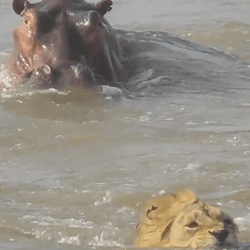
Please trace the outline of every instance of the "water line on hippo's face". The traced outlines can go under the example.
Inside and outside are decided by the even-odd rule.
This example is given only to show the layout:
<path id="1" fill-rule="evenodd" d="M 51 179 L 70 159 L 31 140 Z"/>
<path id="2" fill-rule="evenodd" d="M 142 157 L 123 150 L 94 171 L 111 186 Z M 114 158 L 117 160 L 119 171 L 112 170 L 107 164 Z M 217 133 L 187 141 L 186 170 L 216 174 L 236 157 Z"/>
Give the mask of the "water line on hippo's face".
<path id="1" fill-rule="evenodd" d="M 54 68 L 49 65 L 45 63 L 36 68 L 32 73 L 28 75 L 26 80 L 23 85 L 25 90 L 29 89 L 29 87 L 33 88 L 44 89 L 52 87 L 58 89 L 67 89 L 72 87 L 80 88 L 78 87 L 83 87 L 83 83 L 84 81 L 84 86 L 93 88 L 93 87 L 98 85 L 94 73 L 86 66 L 80 63 L 74 64 L 76 63 L 67 64 L 69 63 L 59 65 L 57 68 Z"/>

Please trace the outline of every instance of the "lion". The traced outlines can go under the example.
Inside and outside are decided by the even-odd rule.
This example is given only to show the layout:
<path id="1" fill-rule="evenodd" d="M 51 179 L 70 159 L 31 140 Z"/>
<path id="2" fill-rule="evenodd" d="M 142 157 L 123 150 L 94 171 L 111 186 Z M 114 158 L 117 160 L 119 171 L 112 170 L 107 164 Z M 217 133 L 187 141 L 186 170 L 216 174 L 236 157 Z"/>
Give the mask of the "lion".
<path id="1" fill-rule="evenodd" d="M 237 247 L 237 227 L 229 216 L 224 213 L 218 208 L 204 203 L 198 198 L 194 192 L 189 189 L 185 189 L 176 194 L 172 194 L 153 200 L 146 205 L 140 222 L 137 226 L 137 234 L 135 242 L 136 247 L 159 247 L 204 248 L 208 248 L 216 246 L 220 246 Z"/>

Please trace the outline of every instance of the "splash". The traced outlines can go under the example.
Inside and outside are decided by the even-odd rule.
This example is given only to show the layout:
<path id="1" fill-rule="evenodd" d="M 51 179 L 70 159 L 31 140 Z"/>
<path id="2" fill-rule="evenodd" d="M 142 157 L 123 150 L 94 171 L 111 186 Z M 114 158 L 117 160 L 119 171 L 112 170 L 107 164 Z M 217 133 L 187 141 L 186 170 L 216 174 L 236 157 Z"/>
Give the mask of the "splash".
<path id="1" fill-rule="evenodd" d="M 125 247 L 121 241 L 123 240 L 119 239 L 115 240 L 112 239 L 116 234 L 118 230 L 118 228 L 113 226 L 111 222 L 108 222 L 107 224 L 101 227 L 102 231 L 100 235 L 97 235 L 90 241 L 88 245 L 95 246 L 99 246 L 114 247 L 112 246 L 121 247 Z"/>
<path id="2" fill-rule="evenodd" d="M 2 71 L 0 73 L 0 82 L 2 82 L 3 83 L 5 88 L 8 89 L 12 88 L 11 82 L 13 81 L 13 78 L 9 75 L 7 70 L 3 70 L 3 64 L 2 66 Z"/>

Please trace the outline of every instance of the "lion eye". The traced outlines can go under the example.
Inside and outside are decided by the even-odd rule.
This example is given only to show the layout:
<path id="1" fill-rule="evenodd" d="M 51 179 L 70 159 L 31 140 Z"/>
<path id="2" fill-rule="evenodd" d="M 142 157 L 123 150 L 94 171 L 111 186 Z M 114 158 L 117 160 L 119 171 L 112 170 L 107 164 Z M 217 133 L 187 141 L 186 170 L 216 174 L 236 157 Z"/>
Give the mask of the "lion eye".
<path id="1" fill-rule="evenodd" d="M 197 222 L 192 222 L 189 224 L 185 226 L 192 229 L 198 228 L 197 227 L 199 226 Z"/>
<path id="2" fill-rule="evenodd" d="M 26 24 L 28 24 L 28 21 L 25 17 L 24 22 Z"/>

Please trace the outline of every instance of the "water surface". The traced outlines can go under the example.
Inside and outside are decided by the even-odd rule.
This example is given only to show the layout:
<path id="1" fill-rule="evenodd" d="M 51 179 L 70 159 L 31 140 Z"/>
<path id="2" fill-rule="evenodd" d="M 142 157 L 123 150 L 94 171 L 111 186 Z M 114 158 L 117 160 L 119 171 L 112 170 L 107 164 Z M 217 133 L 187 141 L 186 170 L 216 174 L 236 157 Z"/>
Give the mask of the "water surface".
<path id="1" fill-rule="evenodd" d="M 0 235 L 0 248 L 5 249 L 30 249 L 34 250 L 51 249 L 134 249 L 135 227 L 139 220 L 142 204 L 155 195 L 174 192 L 183 187 L 190 187 L 204 200 L 217 206 L 232 216 L 239 227 L 239 238 L 242 248 L 248 249 L 250 229 L 250 168 L 249 164 L 250 150 L 250 102 L 249 33 L 250 29 L 249 2 L 245 0 L 231 1 L 180 0 L 174 1 L 159 0 L 155 1 L 139 0 L 135 1 L 115 0 L 112 12 L 106 16 L 115 28 L 125 30 L 118 34 L 136 45 L 145 44 L 145 50 L 140 55 L 144 60 L 138 60 L 141 71 L 127 85 L 137 94 L 132 98 L 123 98 L 117 102 L 82 91 L 77 93 L 59 92 L 53 90 L 18 93 L 2 92 L 0 96 Z M 21 19 L 12 12 L 10 1 L 2 0 L 0 4 L 0 37 L 1 65 L 4 63 L 13 46 L 11 31 Z"/>

